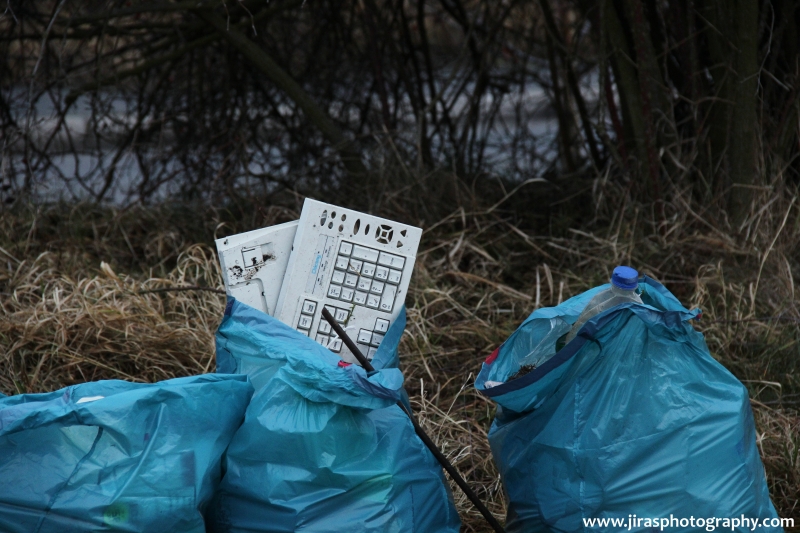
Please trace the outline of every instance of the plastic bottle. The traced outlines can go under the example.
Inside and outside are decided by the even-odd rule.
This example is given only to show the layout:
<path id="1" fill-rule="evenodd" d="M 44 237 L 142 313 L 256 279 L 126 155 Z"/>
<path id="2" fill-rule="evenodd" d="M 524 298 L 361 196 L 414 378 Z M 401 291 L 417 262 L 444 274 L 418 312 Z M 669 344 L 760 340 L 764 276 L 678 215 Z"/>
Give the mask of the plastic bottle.
<path id="1" fill-rule="evenodd" d="M 626 266 L 619 266 L 614 269 L 611 280 L 612 286 L 594 296 L 586 306 L 576 322 L 566 336 L 566 343 L 570 342 L 577 334 L 585 323 L 594 316 L 612 307 L 629 302 L 642 303 L 640 296 L 635 292 L 638 287 L 638 272 L 633 268 Z"/>

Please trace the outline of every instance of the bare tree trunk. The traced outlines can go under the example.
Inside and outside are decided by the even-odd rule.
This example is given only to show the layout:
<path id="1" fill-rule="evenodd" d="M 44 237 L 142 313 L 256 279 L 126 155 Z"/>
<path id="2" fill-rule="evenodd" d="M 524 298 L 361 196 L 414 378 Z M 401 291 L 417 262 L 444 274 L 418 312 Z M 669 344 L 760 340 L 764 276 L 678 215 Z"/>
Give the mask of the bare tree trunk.
<path id="1" fill-rule="evenodd" d="M 758 126 L 757 122 L 758 86 L 758 26 L 759 12 L 757 0 L 719 0 L 734 14 L 732 42 L 737 50 L 734 54 L 735 81 L 732 93 L 734 110 L 731 121 L 730 154 L 731 191 L 728 200 L 728 210 L 732 221 L 737 227 L 746 219 L 754 195 L 752 187 L 758 180 Z"/>
<path id="2" fill-rule="evenodd" d="M 642 105 L 634 55 L 628 44 L 624 31 L 622 22 L 612 0 L 604 0 L 602 15 L 604 28 L 608 41 L 612 70 L 614 74 L 620 100 L 624 128 L 626 137 L 625 142 L 626 146 L 635 147 L 636 163 L 633 168 L 642 176 L 643 166 L 648 156 L 647 151 L 644 118 L 641 112 Z"/>
<path id="3" fill-rule="evenodd" d="M 710 26 L 706 31 L 712 64 L 709 70 L 714 83 L 715 99 L 709 117 L 711 152 L 711 171 L 718 177 L 717 181 L 727 192 L 727 204 L 728 214 L 733 225 L 738 226 L 746 219 L 753 195 L 752 185 L 756 183 L 758 144 L 757 108 L 758 102 L 758 0 L 706 0 L 703 11 Z"/>
<path id="4" fill-rule="evenodd" d="M 558 122 L 558 136 L 560 147 L 560 153 L 565 170 L 570 173 L 576 171 L 577 147 L 573 141 L 575 137 L 573 116 L 569 111 L 569 104 L 565 97 L 566 93 L 562 85 L 556 60 L 554 40 L 548 31 L 546 37 L 548 62 L 553 94 L 552 102 L 555 109 Z"/>
<path id="5" fill-rule="evenodd" d="M 665 145 L 667 137 L 665 125 L 673 120 L 657 120 L 668 117 L 669 107 L 663 89 L 663 81 L 651 37 L 652 29 L 648 25 L 641 0 L 625 0 L 626 15 L 633 35 L 640 95 L 641 113 L 643 119 L 645 140 L 647 186 L 648 196 L 657 203 L 661 222 L 665 220 L 662 192 L 661 175 L 658 152 L 658 145 Z M 656 126 L 659 121 L 662 127 Z"/>

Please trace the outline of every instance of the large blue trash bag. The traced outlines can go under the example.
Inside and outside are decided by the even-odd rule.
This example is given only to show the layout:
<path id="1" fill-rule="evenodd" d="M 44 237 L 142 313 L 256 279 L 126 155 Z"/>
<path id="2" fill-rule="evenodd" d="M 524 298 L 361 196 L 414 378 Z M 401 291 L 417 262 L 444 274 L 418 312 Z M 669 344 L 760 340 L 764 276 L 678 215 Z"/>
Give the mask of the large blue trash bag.
<path id="1" fill-rule="evenodd" d="M 203 513 L 221 477 L 221 457 L 242 420 L 253 389 L 246 376 L 202 375 L 146 384 L 114 380 L 80 384 L 51 393 L 18 395 L 0 399 L 0 532 L 73 533 L 108 531 L 146 533 L 201 533 L 205 531 Z"/>
<path id="2" fill-rule="evenodd" d="M 688 322 L 700 314 L 686 309 L 665 287 L 646 277 L 639 282 L 643 304 L 628 303 L 609 309 L 586 322 L 576 338 L 556 353 L 556 339 L 567 333 L 588 301 L 608 284 L 581 294 L 556 307 L 536 310 L 484 364 L 475 386 L 499 406 L 489 434 L 490 445 L 510 501 L 506 529 L 509 533 L 599 531 L 628 529 L 591 526 L 583 519 L 608 518 L 662 518 L 721 517 L 777 518 L 770 499 L 756 443 L 754 424 L 747 391 L 739 381 L 710 356 L 703 338 Z M 532 352 L 553 356 L 525 375 L 509 380 L 520 368 L 520 361 Z M 632 531 L 654 531 L 652 522 L 635 522 Z M 668 530 L 701 530 L 672 522 Z"/>
<path id="3" fill-rule="evenodd" d="M 367 533 L 417 533 L 459 532 L 460 521 L 440 466 L 414 432 L 412 424 L 395 402 L 404 398 L 403 377 L 397 367 L 397 348 L 405 323 L 405 313 L 391 326 L 372 362 L 377 371 L 370 376 L 358 365 L 341 366 L 339 357 L 309 338 L 269 316 L 231 299 L 217 334 L 217 358 L 219 371 L 247 373 L 257 387 L 243 425 L 234 437 L 225 459 L 226 473 L 207 516 L 210 531 L 224 533 L 244 532 Z"/>

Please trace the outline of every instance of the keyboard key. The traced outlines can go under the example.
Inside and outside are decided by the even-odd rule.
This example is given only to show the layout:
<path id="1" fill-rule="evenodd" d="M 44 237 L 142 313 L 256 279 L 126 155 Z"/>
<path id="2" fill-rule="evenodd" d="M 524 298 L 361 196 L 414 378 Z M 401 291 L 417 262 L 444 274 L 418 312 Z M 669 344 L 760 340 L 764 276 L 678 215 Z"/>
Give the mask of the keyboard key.
<path id="1" fill-rule="evenodd" d="M 344 285 L 347 287 L 353 288 L 357 286 L 358 280 L 358 276 L 355 274 L 347 273 L 344 279 Z"/>
<path id="2" fill-rule="evenodd" d="M 342 284 L 345 278 L 345 272 L 340 270 L 334 270 L 331 281 L 331 283 L 338 284 Z"/>
<path id="3" fill-rule="evenodd" d="M 370 348 L 371 347 L 367 344 L 357 343 L 357 347 L 362 354 L 366 357 L 368 352 Z"/>
<path id="4" fill-rule="evenodd" d="M 327 347 L 327 345 L 329 338 L 327 335 L 319 334 L 317 334 L 315 340 L 324 347 Z"/>
<path id="5" fill-rule="evenodd" d="M 329 342 L 328 347 L 331 351 L 335 353 L 339 353 L 341 350 L 342 345 L 342 341 L 341 339 L 337 337 L 338 338 L 332 338 Z"/>
<path id="6" fill-rule="evenodd" d="M 358 334 L 357 341 L 359 343 L 367 344 L 367 345 L 371 342 L 372 332 L 368 330 L 364 329 L 360 329 Z"/>
<path id="7" fill-rule="evenodd" d="M 363 262 L 358 260 L 352 259 L 350 259 L 348 267 L 348 272 L 353 272 L 357 274 L 360 273 L 362 268 Z"/>
<path id="8" fill-rule="evenodd" d="M 316 302 L 309 300 L 305 300 L 302 306 L 301 313 L 309 315 L 313 315 L 316 309 Z"/>
<path id="9" fill-rule="evenodd" d="M 310 337 L 311 335 L 311 333 L 307 330 L 299 329 L 296 331 L 298 331 L 303 334 Z"/>
<path id="10" fill-rule="evenodd" d="M 373 346 L 379 346 L 382 341 L 385 335 L 377 333 L 373 333 L 372 335 L 371 344 Z"/>
<path id="11" fill-rule="evenodd" d="M 390 323 L 388 320 L 379 318 L 376 321 L 374 329 L 376 332 L 385 334 L 388 330 Z"/>
<path id="12" fill-rule="evenodd" d="M 346 322 L 344 321 L 348 319 L 349 314 L 347 310 L 341 309 L 337 309 L 337 310 L 334 316 L 336 321 L 340 323 Z"/>
<path id="13" fill-rule="evenodd" d="M 354 290 L 350 288 L 344 287 L 343 286 L 341 293 L 341 297 L 340 295 L 341 300 L 348 302 L 351 302 L 353 298 L 354 292 Z"/>
<path id="14" fill-rule="evenodd" d="M 361 275 L 364 276 L 369 277 L 373 277 L 375 273 L 376 265 L 373 263 L 364 263 L 361 270 Z"/>
<path id="15" fill-rule="evenodd" d="M 381 252 L 378 261 L 379 264 L 397 269 L 402 269 L 404 265 L 405 261 L 404 257 L 394 255 L 383 252 Z"/>
<path id="16" fill-rule="evenodd" d="M 339 255 L 336 260 L 335 267 L 336 269 L 345 270 L 348 268 L 349 260 L 346 256 Z"/>
<path id="17" fill-rule="evenodd" d="M 374 263 L 378 260 L 379 254 L 378 250 L 373 249 L 364 247 L 363 246 L 355 245 L 352 251 L 352 257 L 356 259 L 360 259 L 366 261 Z"/>
<path id="18" fill-rule="evenodd" d="M 330 285 L 328 292 L 328 296 L 334 298 L 339 298 L 341 291 L 342 287 L 338 285 Z"/>
<path id="19" fill-rule="evenodd" d="M 318 331 L 319 329 L 319 333 L 328 334 L 331 332 L 331 326 L 324 318 L 320 320 Z"/>
<path id="20" fill-rule="evenodd" d="M 380 303 L 380 296 L 378 295 L 373 294 L 369 294 L 367 298 L 367 301 L 366 306 L 368 307 L 377 309 Z"/>
<path id="21" fill-rule="evenodd" d="M 379 256 L 378 263 L 385 266 L 391 266 L 391 254 L 386 253 L 384 252 L 380 252 Z"/>
<path id="22" fill-rule="evenodd" d="M 388 279 L 389 271 L 389 269 L 385 267 L 380 266 L 376 268 L 375 275 L 375 279 L 383 280 L 384 281 Z"/>
<path id="23" fill-rule="evenodd" d="M 311 316 L 301 314 L 299 320 L 298 325 L 298 329 L 303 329 L 307 330 L 311 327 L 313 319 Z"/>
<path id="24" fill-rule="evenodd" d="M 391 312 L 394 304 L 395 297 L 397 292 L 397 288 L 392 285 L 387 285 L 382 296 L 380 304 L 380 311 Z"/>
<path id="25" fill-rule="evenodd" d="M 391 269 L 388 276 L 388 282 L 394 284 L 399 284 L 401 280 L 402 274 L 402 272 L 398 270 Z"/>
<path id="26" fill-rule="evenodd" d="M 359 278 L 357 286 L 359 290 L 365 291 L 369 291 L 372 283 L 372 280 L 362 277 L 360 278 Z"/>
<path id="27" fill-rule="evenodd" d="M 368 353 L 367 358 L 370 359 L 372 359 L 377 352 L 377 348 L 373 347 L 370 347 Z"/>
<path id="28" fill-rule="evenodd" d="M 353 246 L 351 243 L 346 242 L 342 242 L 340 245 L 339 253 L 343 255 L 349 256 L 351 253 Z"/>
<path id="29" fill-rule="evenodd" d="M 367 293 L 365 292 L 356 291 L 354 295 L 353 302 L 358 305 L 366 305 L 367 295 Z"/>
<path id="30" fill-rule="evenodd" d="M 383 293 L 385 284 L 382 282 L 377 281 L 373 281 L 371 287 L 370 291 L 371 293 L 379 295 Z"/>

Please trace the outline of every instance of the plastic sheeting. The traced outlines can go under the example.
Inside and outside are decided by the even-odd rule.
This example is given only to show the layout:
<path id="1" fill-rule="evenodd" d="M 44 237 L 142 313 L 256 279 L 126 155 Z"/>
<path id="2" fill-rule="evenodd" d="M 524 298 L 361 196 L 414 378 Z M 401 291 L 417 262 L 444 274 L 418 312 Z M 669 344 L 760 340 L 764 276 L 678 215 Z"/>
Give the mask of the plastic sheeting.
<path id="1" fill-rule="evenodd" d="M 646 277 L 640 281 L 643 304 L 626 303 L 595 316 L 582 327 L 577 337 L 556 353 L 556 340 L 567 332 L 591 297 L 607 285 L 590 290 L 554 308 L 537 309 L 483 365 L 475 386 L 499 406 L 488 438 L 510 500 L 506 528 L 507 532 L 565 532 L 606 530 L 584 526 L 584 518 L 673 517 L 778 517 L 769 496 L 755 437 L 754 423 L 747 392 L 743 385 L 710 355 L 702 336 L 688 322 L 699 317 L 699 310 L 687 311 L 665 287 Z M 530 354 L 538 351 L 539 365 L 530 373 L 509 381 Z"/>
<path id="2" fill-rule="evenodd" d="M 372 362 L 377 371 L 369 375 L 358 365 L 343 366 L 336 355 L 304 335 L 269 316 L 231 299 L 217 334 L 218 371 L 247 373 L 257 388 L 242 427 L 235 436 L 226 455 L 226 473 L 207 516 L 210 532 L 282 532 L 329 533 L 334 531 L 388 533 L 413 533 L 458 532 L 460 522 L 440 466 L 416 435 L 409 419 L 395 403 L 405 397 L 402 374 L 397 368 L 397 348 L 405 323 L 404 311 L 389 330 Z"/>
<path id="3" fill-rule="evenodd" d="M 242 419 L 253 389 L 245 376 L 204 375 L 170 380 L 154 384 L 142 384 L 113 380 L 76 385 L 51 393 L 18 395 L 0 398 L 0 532 L 72 533 L 108 531 L 167 533 L 205 532 L 203 513 L 221 476 L 221 457 Z"/>

